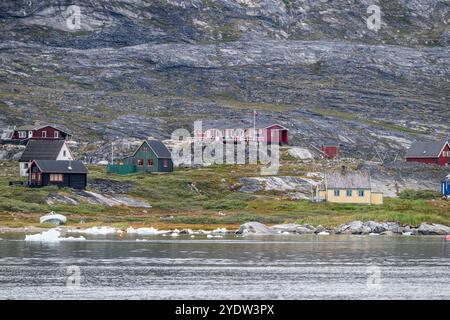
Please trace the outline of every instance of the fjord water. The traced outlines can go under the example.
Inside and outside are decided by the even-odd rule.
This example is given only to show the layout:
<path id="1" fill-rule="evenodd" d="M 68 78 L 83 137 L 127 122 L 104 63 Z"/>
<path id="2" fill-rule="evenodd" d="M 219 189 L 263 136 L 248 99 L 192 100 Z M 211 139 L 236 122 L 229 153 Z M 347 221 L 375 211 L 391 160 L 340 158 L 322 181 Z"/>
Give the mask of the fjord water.
<path id="1" fill-rule="evenodd" d="M 373 236 L 302 236 L 240 237 L 230 236 L 219 239 L 209 239 L 199 236 L 193 239 L 188 236 L 174 238 L 157 236 L 147 237 L 145 242 L 137 242 L 132 237 L 121 240 L 116 237 L 89 237 L 85 242 L 33 243 L 23 241 L 24 235 L 1 235 L 0 243 L 0 299 L 384 299 L 450 299 L 450 242 L 441 237 Z M 76 275 L 76 269 L 80 271 L 80 285 L 70 277 Z"/>

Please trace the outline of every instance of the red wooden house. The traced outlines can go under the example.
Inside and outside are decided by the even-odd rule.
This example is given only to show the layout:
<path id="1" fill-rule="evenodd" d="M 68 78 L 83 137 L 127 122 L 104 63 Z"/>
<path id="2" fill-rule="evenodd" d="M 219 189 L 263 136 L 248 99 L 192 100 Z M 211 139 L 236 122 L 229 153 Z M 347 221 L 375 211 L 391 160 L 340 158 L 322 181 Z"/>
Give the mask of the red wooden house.
<path id="1" fill-rule="evenodd" d="M 441 141 L 437 141 L 430 142 L 418 141 L 413 143 L 410 148 L 407 152 L 406 157 L 406 162 L 417 162 L 429 164 L 434 164 L 442 166 L 450 165 L 450 145 L 447 139 Z"/>
<path id="2" fill-rule="evenodd" d="M 321 146 L 321 156 L 326 159 L 338 159 L 339 157 L 340 148 L 339 144 L 335 143 L 326 143 Z"/>
<path id="3" fill-rule="evenodd" d="M 63 140 L 68 139 L 69 133 L 63 130 L 50 125 L 36 126 L 31 125 L 28 125 L 15 128 L 11 140 L 22 141 L 31 139 L 40 140 Z"/>

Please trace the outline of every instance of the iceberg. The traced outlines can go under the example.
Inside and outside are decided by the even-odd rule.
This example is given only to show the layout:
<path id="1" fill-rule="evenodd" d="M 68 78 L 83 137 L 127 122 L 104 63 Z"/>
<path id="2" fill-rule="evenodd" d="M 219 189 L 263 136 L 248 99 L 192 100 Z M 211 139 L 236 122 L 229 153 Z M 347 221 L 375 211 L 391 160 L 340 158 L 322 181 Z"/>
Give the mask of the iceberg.
<path id="1" fill-rule="evenodd" d="M 50 229 L 39 234 L 27 235 L 25 237 L 25 241 L 44 242 L 50 242 L 71 241 L 82 241 L 86 240 L 85 238 L 81 236 L 77 238 L 73 237 L 69 237 L 65 238 L 61 237 L 61 233 L 58 230 L 54 229 Z"/>
<path id="2" fill-rule="evenodd" d="M 95 235 L 104 235 L 118 233 L 120 230 L 110 227 L 92 227 L 90 228 L 78 230 L 79 229 L 73 229 L 68 232 L 76 233 L 79 233 Z"/>

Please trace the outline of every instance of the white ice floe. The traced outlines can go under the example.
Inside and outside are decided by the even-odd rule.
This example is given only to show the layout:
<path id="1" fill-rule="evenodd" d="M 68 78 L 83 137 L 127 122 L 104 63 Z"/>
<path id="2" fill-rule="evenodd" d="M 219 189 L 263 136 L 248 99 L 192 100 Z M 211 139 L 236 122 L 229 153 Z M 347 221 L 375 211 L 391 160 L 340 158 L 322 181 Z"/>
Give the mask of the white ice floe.
<path id="1" fill-rule="evenodd" d="M 209 234 L 208 233 L 207 238 L 223 238 L 223 236 L 219 235 L 215 235 Z"/>
<path id="2" fill-rule="evenodd" d="M 175 232 L 174 232 L 169 235 L 173 237 L 178 237 L 179 235 L 179 233 Z"/>
<path id="3" fill-rule="evenodd" d="M 213 235 L 215 233 L 226 233 L 229 231 L 225 228 L 218 228 L 212 231 Z"/>
<path id="4" fill-rule="evenodd" d="M 317 235 L 330 235 L 330 233 L 325 231 L 320 231 L 322 232 L 317 233 Z"/>
<path id="5" fill-rule="evenodd" d="M 406 236 L 410 236 L 414 234 L 411 232 L 403 232 L 402 235 Z"/>
<path id="6" fill-rule="evenodd" d="M 378 236 L 381 234 L 377 233 L 369 233 L 370 236 Z"/>
<path id="7" fill-rule="evenodd" d="M 115 228 L 109 227 L 90 227 L 92 228 L 82 229 L 73 229 L 69 230 L 69 232 L 76 233 L 80 233 L 94 235 L 101 235 L 114 234 L 120 232 L 121 230 Z"/>
<path id="8" fill-rule="evenodd" d="M 136 242 L 145 242 L 149 240 L 146 239 L 136 239 Z"/>
<path id="9" fill-rule="evenodd" d="M 85 238 L 81 236 L 76 238 L 74 237 L 69 237 L 65 238 L 61 237 L 61 234 L 58 230 L 54 229 L 50 229 L 39 234 L 27 235 L 25 237 L 25 241 L 44 242 L 50 242 L 71 241 L 82 241 L 86 240 Z"/>

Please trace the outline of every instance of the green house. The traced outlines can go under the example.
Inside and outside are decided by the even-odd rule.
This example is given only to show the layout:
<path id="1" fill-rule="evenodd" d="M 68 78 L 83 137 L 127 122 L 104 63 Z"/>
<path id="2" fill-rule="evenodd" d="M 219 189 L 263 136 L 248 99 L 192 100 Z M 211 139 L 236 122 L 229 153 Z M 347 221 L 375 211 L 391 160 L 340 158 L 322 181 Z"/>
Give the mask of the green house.
<path id="1" fill-rule="evenodd" d="M 170 152 L 162 142 L 157 140 L 149 140 L 143 142 L 137 150 L 133 154 L 123 158 L 120 164 L 108 166 L 108 173 L 127 174 L 137 172 L 173 172 L 173 163 Z"/>

